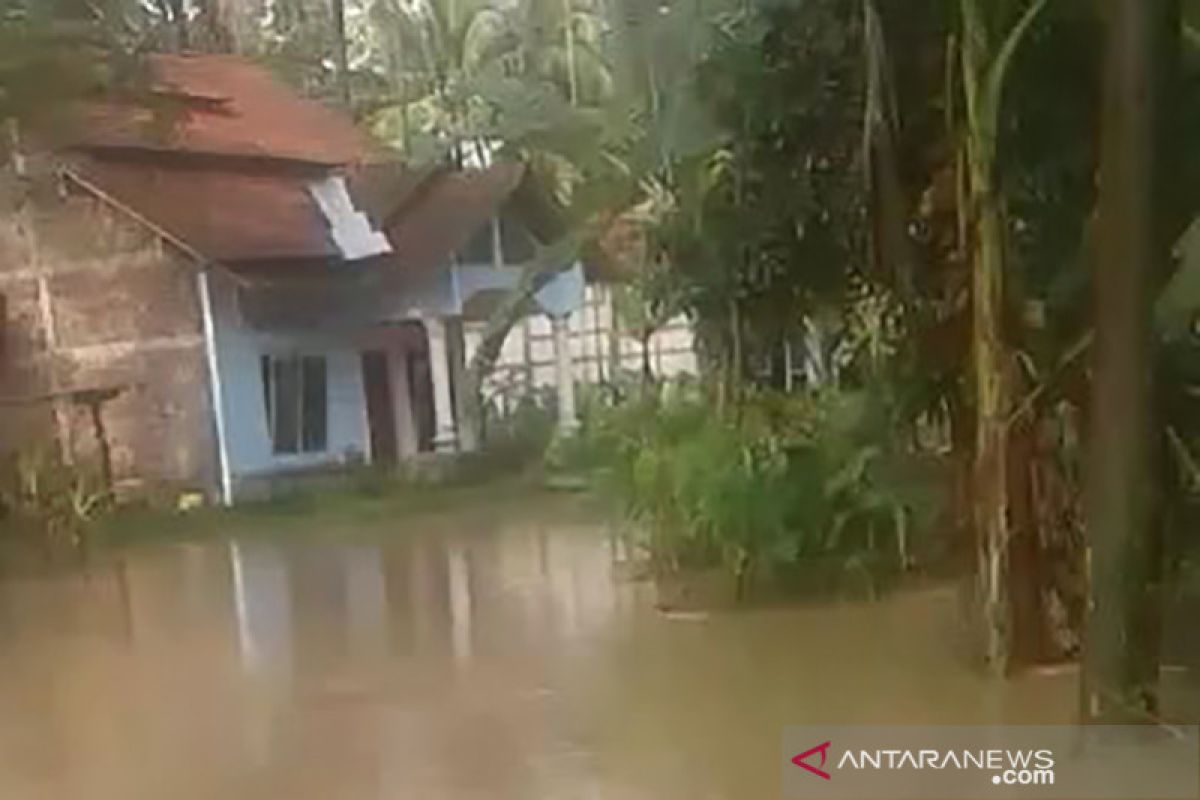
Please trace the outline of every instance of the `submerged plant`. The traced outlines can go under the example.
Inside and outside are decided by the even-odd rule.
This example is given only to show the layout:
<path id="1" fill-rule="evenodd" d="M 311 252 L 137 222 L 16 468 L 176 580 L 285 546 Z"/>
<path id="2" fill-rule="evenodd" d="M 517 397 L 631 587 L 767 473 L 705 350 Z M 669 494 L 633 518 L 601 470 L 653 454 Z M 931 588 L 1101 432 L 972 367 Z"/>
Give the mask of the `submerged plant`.
<path id="1" fill-rule="evenodd" d="M 0 510 L 11 526 L 21 531 L 38 533 L 48 545 L 82 545 L 88 525 L 101 515 L 111 504 L 111 493 L 104 485 L 99 472 L 78 464 L 68 464 L 53 451 L 43 447 L 17 453 L 11 458 L 0 485 Z"/>

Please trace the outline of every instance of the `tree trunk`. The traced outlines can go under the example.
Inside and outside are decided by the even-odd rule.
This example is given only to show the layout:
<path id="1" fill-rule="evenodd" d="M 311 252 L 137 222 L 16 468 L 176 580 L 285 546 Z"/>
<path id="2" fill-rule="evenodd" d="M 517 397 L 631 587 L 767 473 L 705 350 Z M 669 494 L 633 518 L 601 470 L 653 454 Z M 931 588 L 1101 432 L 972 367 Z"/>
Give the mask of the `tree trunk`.
<path id="1" fill-rule="evenodd" d="M 1155 58 L 1170 47 L 1169 32 L 1163 24 L 1169 4 L 1166 0 L 1109 0 L 1099 199 L 1100 246 L 1095 277 L 1096 331 L 1091 433 L 1087 481 L 1090 599 L 1085 641 L 1082 710 L 1086 720 L 1113 723 L 1154 719 L 1158 708 L 1158 646 L 1162 534 L 1154 476 L 1157 434 L 1153 425 L 1152 334 L 1151 321 L 1152 283 L 1169 256 L 1156 218 L 1156 148 L 1161 107 L 1155 97 L 1167 76 L 1159 74 Z"/>
<path id="2" fill-rule="evenodd" d="M 239 52 L 242 44 L 239 40 L 236 13 L 232 0 L 194 0 L 193 4 L 196 11 L 195 19 L 199 24 L 204 52 L 215 53 Z"/>
<path id="3" fill-rule="evenodd" d="M 480 340 L 465 371 L 458 408 L 461 414 L 459 424 L 474 441 L 482 443 L 483 415 L 481 391 L 483 382 L 493 370 L 510 331 L 527 313 L 530 302 L 538 291 L 572 263 L 579 244 L 574 237 L 567 237 L 555 245 L 541 250 L 532 261 L 524 266 L 518 283 L 504 298 L 489 318 L 481 334 Z"/>
<path id="4" fill-rule="evenodd" d="M 579 102 L 579 94 L 576 58 L 576 46 L 573 15 L 574 11 L 571 0 L 562 0 L 565 19 L 565 27 L 564 34 L 565 38 L 568 78 L 568 95 L 570 104 L 575 107 Z"/>
<path id="5" fill-rule="evenodd" d="M 1055 659 L 1056 654 L 1050 644 L 1048 620 L 1043 601 L 1043 589 L 1048 586 L 1043 569 L 1045 558 L 1043 543 L 1053 535 L 1051 531 L 1042 531 L 1040 524 L 1043 518 L 1038 503 L 1039 497 L 1035 483 L 1042 464 L 1039 435 L 1042 422 L 1035 407 L 1010 417 L 1008 444 L 1009 546 L 1009 591 L 1011 614 L 1011 662 L 1016 665 L 1044 663 Z M 1010 388 L 1015 397 L 1030 391 L 1029 382 L 1015 373 Z"/>
<path id="6" fill-rule="evenodd" d="M 640 331 L 640 340 L 642 360 L 642 380 L 643 384 L 648 386 L 654 382 L 654 376 L 651 355 L 651 342 L 653 335 L 653 329 L 647 326 Z"/>
<path id="7" fill-rule="evenodd" d="M 156 5 L 165 25 L 169 40 L 166 44 L 166 50 L 173 52 L 181 52 L 188 49 L 189 43 L 187 16 L 183 0 L 156 0 Z"/>
<path id="8" fill-rule="evenodd" d="M 868 87 L 864 121 L 863 159 L 867 176 L 867 190 L 871 205 L 871 260 L 878 274 L 887 276 L 905 301 L 912 299 L 914 288 L 915 255 L 907 231 L 908 206 L 901 177 L 896 141 L 896 121 L 892 74 L 886 46 L 882 20 L 873 0 L 863 0 L 865 41 L 864 56 L 868 79 Z"/>
<path id="9" fill-rule="evenodd" d="M 335 39 L 334 46 L 335 67 L 337 71 L 336 77 L 339 99 L 344 107 L 349 108 L 351 104 L 350 75 L 349 70 L 347 33 L 346 26 L 345 0 L 331 0 L 331 10 L 333 18 Z"/>
<path id="10" fill-rule="evenodd" d="M 745 375 L 743 338 L 742 333 L 741 308 L 737 299 L 732 299 L 730 303 L 730 386 L 729 390 L 730 400 L 735 404 L 740 401 L 741 385 Z"/>

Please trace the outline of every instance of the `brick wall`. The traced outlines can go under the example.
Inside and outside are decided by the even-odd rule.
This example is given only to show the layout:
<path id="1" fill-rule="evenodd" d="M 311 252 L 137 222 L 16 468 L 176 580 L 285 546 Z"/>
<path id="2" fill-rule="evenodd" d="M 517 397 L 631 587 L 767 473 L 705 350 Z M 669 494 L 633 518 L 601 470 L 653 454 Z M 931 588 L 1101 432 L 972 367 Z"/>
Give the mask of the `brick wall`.
<path id="1" fill-rule="evenodd" d="M 46 178 L 0 212 L 0 290 L 7 302 L 6 349 L 0 368 L 0 397 L 10 399 L 68 390 L 119 385 L 127 387 L 121 396 L 103 407 L 118 481 L 164 482 L 200 487 L 212 486 L 215 471 L 205 354 L 194 270 L 187 259 L 138 223 L 77 188 Z M 32 438 L 56 441 L 72 457 L 85 460 L 96 453 L 91 417 L 82 409 L 43 403 L 25 407 L 6 404 L 0 414 L 0 450 L 27 445 Z M 30 431 L 31 420 L 38 420 L 36 431 Z"/>

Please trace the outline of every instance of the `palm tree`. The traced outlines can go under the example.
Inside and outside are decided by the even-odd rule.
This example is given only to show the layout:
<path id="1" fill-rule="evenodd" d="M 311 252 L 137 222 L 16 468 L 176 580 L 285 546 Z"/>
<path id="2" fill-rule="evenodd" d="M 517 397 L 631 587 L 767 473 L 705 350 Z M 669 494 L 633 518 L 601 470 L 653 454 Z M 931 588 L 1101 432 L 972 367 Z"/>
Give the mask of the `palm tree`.
<path id="1" fill-rule="evenodd" d="M 536 76 L 553 82 L 563 88 L 570 103 L 594 105 L 609 99 L 613 90 L 612 74 L 603 51 L 608 25 L 602 10 L 594 0 L 524 0 L 521 30 L 526 34 L 522 45 L 527 66 L 531 66 Z"/>
<path id="2" fill-rule="evenodd" d="M 410 153 L 414 126 L 450 147 L 455 160 L 461 161 L 463 142 L 498 138 L 496 117 L 541 117 L 537 97 L 552 89 L 571 104 L 599 105 L 611 95 L 611 73 L 600 50 L 604 24 L 586 0 L 421 0 L 411 4 L 400 0 L 373 0 L 370 11 L 375 60 L 393 84 L 395 96 L 378 117 L 385 129 L 391 126 L 394 138 Z"/>

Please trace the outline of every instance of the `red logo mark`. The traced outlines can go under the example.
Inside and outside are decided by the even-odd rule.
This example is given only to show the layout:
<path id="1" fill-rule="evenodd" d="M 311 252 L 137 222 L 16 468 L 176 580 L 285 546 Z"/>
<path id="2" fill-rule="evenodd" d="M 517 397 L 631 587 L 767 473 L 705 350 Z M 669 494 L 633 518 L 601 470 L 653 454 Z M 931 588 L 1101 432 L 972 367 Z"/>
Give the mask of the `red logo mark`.
<path id="1" fill-rule="evenodd" d="M 820 754 L 820 766 L 824 768 L 827 757 L 827 752 L 831 744 L 829 740 L 796 756 L 792 759 L 792 763 L 825 780 L 831 780 L 830 774 L 805 762 L 807 758 L 819 752 Z"/>

